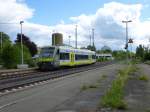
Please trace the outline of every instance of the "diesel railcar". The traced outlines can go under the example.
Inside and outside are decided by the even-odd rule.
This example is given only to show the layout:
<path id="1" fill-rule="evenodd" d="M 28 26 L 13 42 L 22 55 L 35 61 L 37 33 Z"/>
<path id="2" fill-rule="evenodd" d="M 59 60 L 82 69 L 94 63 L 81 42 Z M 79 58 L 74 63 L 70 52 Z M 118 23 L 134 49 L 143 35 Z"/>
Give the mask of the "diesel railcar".
<path id="1" fill-rule="evenodd" d="M 93 51 L 82 49 L 77 49 L 67 46 L 48 46 L 50 47 L 45 47 L 41 48 L 40 54 L 39 55 L 37 59 L 35 60 L 37 60 L 37 64 L 39 68 L 39 69 L 43 70 L 44 69 L 53 70 L 51 69 L 58 68 L 64 66 L 77 66 L 82 65 L 95 63 L 96 61 L 96 53 Z"/>

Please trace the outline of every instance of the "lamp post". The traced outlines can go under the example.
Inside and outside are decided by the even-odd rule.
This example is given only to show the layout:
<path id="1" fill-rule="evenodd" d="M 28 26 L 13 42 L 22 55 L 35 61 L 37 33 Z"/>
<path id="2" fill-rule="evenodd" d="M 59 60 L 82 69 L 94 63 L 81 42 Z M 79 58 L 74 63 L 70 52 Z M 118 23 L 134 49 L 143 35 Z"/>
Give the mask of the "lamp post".
<path id="1" fill-rule="evenodd" d="M 128 23 L 133 21 L 131 20 L 125 20 L 121 22 L 126 24 L 126 43 L 125 47 L 126 51 L 126 57 L 128 62 Z"/>
<path id="2" fill-rule="evenodd" d="M 24 22 L 25 21 L 20 21 L 21 29 L 21 62 L 22 66 L 24 63 L 23 51 L 23 47 L 22 34 L 22 25 Z"/>

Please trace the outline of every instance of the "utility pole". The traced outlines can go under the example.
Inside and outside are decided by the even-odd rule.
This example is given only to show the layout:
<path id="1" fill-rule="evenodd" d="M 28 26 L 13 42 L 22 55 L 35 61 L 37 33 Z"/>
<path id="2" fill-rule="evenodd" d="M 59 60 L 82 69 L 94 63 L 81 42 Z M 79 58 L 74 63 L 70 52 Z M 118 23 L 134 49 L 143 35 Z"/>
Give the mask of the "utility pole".
<path id="1" fill-rule="evenodd" d="M 94 39 L 94 28 L 92 28 L 92 33 L 93 45 L 93 49 L 95 52 L 95 48 Z"/>
<path id="2" fill-rule="evenodd" d="M 92 34 L 93 44 L 93 48 L 95 46 L 94 43 L 94 28 L 92 28 Z"/>
<path id="3" fill-rule="evenodd" d="M 77 48 L 77 24 L 75 27 L 75 48 Z"/>
<path id="4" fill-rule="evenodd" d="M 68 38 L 69 36 L 69 46 L 72 46 L 70 44 L 70 40 L 71 36 L 69 34 Z"/>
<path id="5" fill-rule="evenodd" d="M 91 45 L 91 34 L 89 35 L 90 37 L 90 47 Z"/>
<path id="6" fill-rule="evenodd" d="M 126 51 L 126 57 L 128 62 L 128 23 L 133 21 L 131 20 L 126 20 L 121 22 L 126 24 L 126 43 L 125 47 Z"/>

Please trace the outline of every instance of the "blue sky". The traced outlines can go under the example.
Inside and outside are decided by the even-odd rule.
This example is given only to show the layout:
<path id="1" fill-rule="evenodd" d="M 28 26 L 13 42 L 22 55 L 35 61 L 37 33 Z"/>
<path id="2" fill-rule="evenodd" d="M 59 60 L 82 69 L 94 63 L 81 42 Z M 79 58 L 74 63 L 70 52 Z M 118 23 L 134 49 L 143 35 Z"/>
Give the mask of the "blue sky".
<path id="1" fill-rule="evenodd" d="M 30 0 L 26 0 L 27 5 L 32 8 L 35 9 L 34 17 L 31 19 L 30 20 L 30 21 L 37 23 L 48 25 L 53 25 L 57 24 L 62 20 L 66 23 L 70 23 L 69 17 L 76 16 L 78 16 L 82 14 L 88 14 L 86 15 L 93 14 L 101 7 L 106 3 L 112 2 L 112 0 Z M 150 3 L 150 0 L 113 0 L 114 1 L 127 4 L 139 4 L 137 3 L 144 4 L 142 5 L 146 8 L 143 9 L 141 14 L 142 14 L 140 19 L 143 20 L 147 19 L 150 15 L 149 11 L 150 9 L 150 7 L 147 7 Z"/>

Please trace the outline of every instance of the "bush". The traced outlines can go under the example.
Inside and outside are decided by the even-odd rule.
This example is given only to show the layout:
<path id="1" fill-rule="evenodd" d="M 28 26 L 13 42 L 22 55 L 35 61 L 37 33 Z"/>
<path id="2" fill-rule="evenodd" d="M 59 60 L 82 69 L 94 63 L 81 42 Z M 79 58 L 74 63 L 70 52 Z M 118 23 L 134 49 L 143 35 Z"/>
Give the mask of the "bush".
<path id="1" fill-rule="evenodd" d="M 16 60 L 17 60 L 15 55 L 15 53 L 16 55 L 15 50 L 12 45 L 8 45 L 4 47 L 3 50 L 2 55 L 2 59 L 4 66 L 4 67 L 9 68 L 14 68 L 16 65 Z"/>
<path id="2" fill-rule="evenodd" d="M 23 50 L 24 62 L 25 64 L 29 64 L 29 66 L 32 66 L 33 64 L 31 55 L 27 47 L 25 46 L 23 46 Z M 21 63 L 21 48 L 20 44 L 16 44 L 15 43 L 14 48 L 16 52 L 16 56 L 17 60 L 16 59 L 17 64 Z"/>
<path id="3" fill-rule="evenodd" d="M 109 61 L 108 60 L 110 59 L 104 58 L 100 58 L 96 60 L 99 62 Z"/>
<path id="4" fill-rule="evenodd" d="M 14 44 L 16 45 L 8 45 L 3 48 L 2 56 L 2 60 L 5 68 L 16 68 L 18 63 L 19 65 L 21 62 L 21 48 L 19 44 Z M 31 56 L 29 51 L 27 47 L 23 46 L 24 55 L 23 53 L 24 57 L 24 63 L 33 65 L 31 63 Z"/>
<path id="5" fill-rule="evenodd" d="M 139 80 L 148 81 L 149 80 L 148 76 L 144 75 L 141 75 L 139 78 Z"/>

